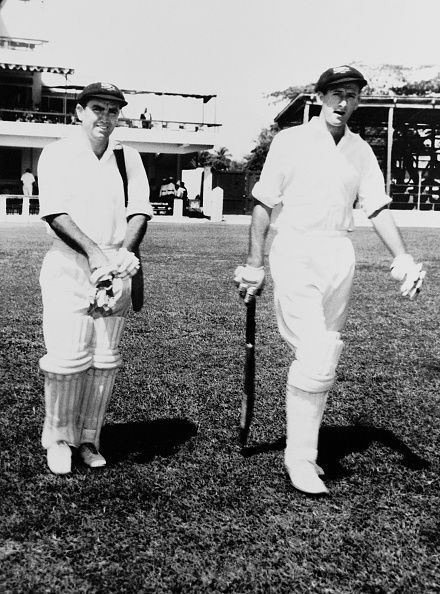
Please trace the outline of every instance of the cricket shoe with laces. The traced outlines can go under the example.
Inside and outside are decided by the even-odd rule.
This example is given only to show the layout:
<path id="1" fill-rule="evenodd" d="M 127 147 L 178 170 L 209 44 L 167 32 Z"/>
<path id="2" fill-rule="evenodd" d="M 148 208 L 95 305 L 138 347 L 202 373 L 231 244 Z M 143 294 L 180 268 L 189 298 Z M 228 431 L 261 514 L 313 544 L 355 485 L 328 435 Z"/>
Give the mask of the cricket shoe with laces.
<path id="1" fill-rule="evenodd" d="M 79 454 L 80 458 L 85 465 L 91 468 L 98 468 L 103 467 L 107 464 L 105 458 L 101 455 L 93 443 L 82 443 L 79 449 Z"/>
<path id="2" fill-rule="evenodd" d="M 66 441 L 57 441 L 49 446 L 47 450 L 47 463 L 50 470 L 55 474 L 67 474 L 71 472 L 72 451 Z"/>
<path id="3" fill-rule="evenodd" d="M 328 494 L 328 489 L 318 475 L 323 473 L 322 469 L 317 465 L 311 461 L 298 459 L 290 462 L 286 466 L 289 477 L 293 486 L 298 490 L 311 495 L 321 495 Z"/>

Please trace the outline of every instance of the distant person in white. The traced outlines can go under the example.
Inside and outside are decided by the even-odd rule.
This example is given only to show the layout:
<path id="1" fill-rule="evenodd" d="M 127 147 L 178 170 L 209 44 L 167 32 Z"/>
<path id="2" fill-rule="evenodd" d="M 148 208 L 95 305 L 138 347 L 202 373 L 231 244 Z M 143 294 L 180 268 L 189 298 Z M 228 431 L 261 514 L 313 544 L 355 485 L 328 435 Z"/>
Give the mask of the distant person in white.
<path id="1" fill-rule="evenodd" d="M 318 80 L 316 91 L 322 104 L 320 115 L 308 123 L 281 131 L 274 138 L 259 180 L 253 190 L 255 204 L 252 217 L 247 264 L 236 269 L 235 280 L 241 296 L 247 300 L 262 290 L 264 279 L 264 248 L 272 210 L 278 203 L 282 206 L 278 221 L 278 230 L 270 252 L 270 265 L 274 286 L 274 302 L 280 334 L 292 348 L 295 358 L 288 372 L 286 397 L 287 433 L 285 464 L 293 486 L 307 494 L 323 494 L 329 492 L 321 478 L 323 471 L 317 464 L 318 435 L 329 391 L 335 381 L 336 369 L 343 346 L 340 333 L 345 323 L 352 287 L 355 262 L 353 247 L 347 233 L 351 226 L 353 205 L 357 197 L 377 233 L 394 257 L 391 267 L 393 278 L 402 281 L 401 294 L 412 298 L 419 291 L 425 273 L 406 251 L 399 232 L 387 207 L 391 199 L 384 193 L 384 179 L 373 151 L 365 141 L 350 131 L 346 123 L 359 104 L 361 89 L 368 83 L 359 71 L 348 65 L 327 69 Z"/>
<path id="2" fill-rule="evenodd" d="M 22 187 L 24 197 L 25 196 L 32 196 L 33 192 L 33 185 L 35 182 L 35 178 L 30 169 L 28 168 L 27 168 L 21 177 Z"/>

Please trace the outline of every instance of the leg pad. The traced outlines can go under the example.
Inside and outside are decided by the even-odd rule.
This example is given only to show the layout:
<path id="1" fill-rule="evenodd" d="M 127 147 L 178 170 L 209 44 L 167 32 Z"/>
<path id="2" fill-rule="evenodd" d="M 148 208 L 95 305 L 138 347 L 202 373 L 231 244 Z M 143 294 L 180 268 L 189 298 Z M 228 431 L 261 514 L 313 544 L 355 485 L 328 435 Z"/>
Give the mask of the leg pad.
<path id="1" fill-rule="evenodd" d="M 296 350 L 296 358 L 289 369 L 288 380 L 289 384 L 307 392 L 316 393 L 328 391 L 332 386 L 334 382 L 336 373 L 336 369 L 343 347 L 343 343 L 338 332 L 328 332 L 323 336 L 317 337 L 302 341 L 298 346 Z"/>

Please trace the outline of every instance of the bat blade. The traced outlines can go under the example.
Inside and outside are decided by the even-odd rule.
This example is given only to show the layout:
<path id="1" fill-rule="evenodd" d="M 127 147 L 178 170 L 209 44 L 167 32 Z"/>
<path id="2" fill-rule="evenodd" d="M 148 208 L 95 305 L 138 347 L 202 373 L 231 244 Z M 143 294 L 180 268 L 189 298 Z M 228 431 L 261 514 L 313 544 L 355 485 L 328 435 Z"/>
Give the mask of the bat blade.
<path id="1" fill-rule="evenodd" d="M 255 401 L 255 322 L 256 298 L 252 297 L 246 305 L 247 309 L 246 318 L 246 340 L 245 355 L 244 378 L 244 389 L 241 406 L 240 427 L 239 437 L 241 446 L 245 446 L 248 438 L 250 426 L 252 421 Z"/>

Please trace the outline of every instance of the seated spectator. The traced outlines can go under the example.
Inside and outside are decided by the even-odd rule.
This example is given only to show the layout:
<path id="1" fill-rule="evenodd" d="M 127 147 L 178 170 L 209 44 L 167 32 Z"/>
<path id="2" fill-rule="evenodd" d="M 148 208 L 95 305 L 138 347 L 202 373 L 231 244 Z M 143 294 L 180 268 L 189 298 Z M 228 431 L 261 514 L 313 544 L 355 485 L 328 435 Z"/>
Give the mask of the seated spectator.
<path id="1" fill-rule="evenodd" d="M 163 178 L 161 184 L 159 192 L 159 196 L 175 196 L 176 194 L 176 187 L 173 181 L 173 179 L 171 176 L 167 178 Z"/>

